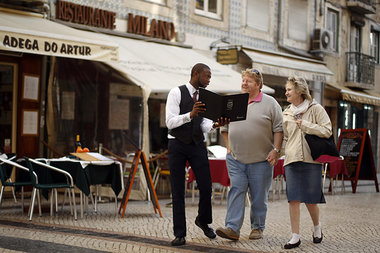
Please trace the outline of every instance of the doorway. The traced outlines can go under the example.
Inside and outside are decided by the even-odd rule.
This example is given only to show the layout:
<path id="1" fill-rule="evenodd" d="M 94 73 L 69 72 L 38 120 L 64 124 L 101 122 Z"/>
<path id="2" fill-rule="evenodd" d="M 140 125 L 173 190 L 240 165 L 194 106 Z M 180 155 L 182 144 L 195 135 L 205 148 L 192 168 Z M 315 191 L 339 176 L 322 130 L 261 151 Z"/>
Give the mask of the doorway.
<path id="1" fill-rule="evenodd" d="M 0 152 L 7 153 L 15 153 L 16 151 L 17 122 L 17 79 L 18 73 L 17 64 L 13 63 L 0 62 L 0 130 Z"/>

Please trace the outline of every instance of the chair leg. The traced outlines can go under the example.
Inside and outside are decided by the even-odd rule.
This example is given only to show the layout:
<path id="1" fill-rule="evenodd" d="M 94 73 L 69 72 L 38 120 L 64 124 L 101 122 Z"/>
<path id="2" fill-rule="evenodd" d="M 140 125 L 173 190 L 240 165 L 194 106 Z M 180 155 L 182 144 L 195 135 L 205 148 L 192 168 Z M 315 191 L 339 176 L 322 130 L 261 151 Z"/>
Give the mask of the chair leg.
<path id="1" fill-rule="evenodd" d="M 53 216 L 53 205 L 54 193 L 54 189 L 51 190 L 50 199 L 50 216 Z"/>
<path id="2" fill-rule="evenodd" d="M 40 192 L 38 188 L 37 191 L 37 196 L 39 211 L 39 216 L 41 217 L 42 216 L 41 201 Z"/>
<path id="3" fill-rule="evenodd" d="M 324 191 L 325 182 L 326 178 L 327 169 L 328 163 L 325 163 L 324 166 L 323 177 L 322 192 Z"/>
<path id="4" fill-rule="evenodd" d="M 22 214 L 24 211 L 24 186 L 21 186 L 21 200 L 22 210 Z"/>
<path id="5" fill-rule="evenodd" d="M 3 194 L 5 186 L 2 185 L 1 187 L 0 194 L 0 206 L 1 208 Z"/>
<path id="6" fill-rule="evenodd" d="M 83 193 L 84 192 L 80 191 L 80 214 L 82 219 L 83 217 L 83 201 L 84 203 Z"/>
<path id="7" fill-rule="evenodd" d="M 34 208 L 34 203 L 36 195 L 37 189 L 35 188 L 33 188 L 31 200 L 31 204 L 30 204 L 28 216 L 29 216 L 29 220 L 31 221 L 32 219 Z"/>
<path id="8" fill-rule="evenodd" d="M 15 192 L 15 187 L 11 187 L 12 194 L 14 199 L 14 202 L 17 203 L 17 200 Z M 10 182 L 13 182 L 11 181 L 13 180 L 9 179 Z"/>
<path id="9" fill-rule="evenodd" d="M 76 206 L 75 195 L 74 188 L 72 188 L 72 195 L 74 210 L 74 219 L 77 220 L 77 211 Z"/>
<path id="10" fill-rule="evenodd" d="M 72 197 L 70 191 L 70 189 L 65 189 L 65 197 L 67 192 L 69 198 L 70 212 L 71 216 L 73 213 L 73 208 Z"/>

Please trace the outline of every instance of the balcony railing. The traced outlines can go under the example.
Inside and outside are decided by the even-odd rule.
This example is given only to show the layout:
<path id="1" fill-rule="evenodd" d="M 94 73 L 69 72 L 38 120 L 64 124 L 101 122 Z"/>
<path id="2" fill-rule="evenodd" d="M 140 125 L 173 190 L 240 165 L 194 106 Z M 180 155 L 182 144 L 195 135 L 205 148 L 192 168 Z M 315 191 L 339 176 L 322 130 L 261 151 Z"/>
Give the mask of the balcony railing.
<path id="1" fill-rule="evenodd" d="M 352 10 L 356 12 L 364 15 L 367 14 L 375 14 L 376 12 L 376 0 L 347 0 L 347 7 Z"/>
<path id="2" fill-rule="evenodd" d="M 360 53 L 356 52 L 346 52 L 347 59 L 346 80 L 346 86 L 355 87 L 365 89 L 373 89 L 374 87 L 375 65 L 375 61 L 374 57 Z"/>

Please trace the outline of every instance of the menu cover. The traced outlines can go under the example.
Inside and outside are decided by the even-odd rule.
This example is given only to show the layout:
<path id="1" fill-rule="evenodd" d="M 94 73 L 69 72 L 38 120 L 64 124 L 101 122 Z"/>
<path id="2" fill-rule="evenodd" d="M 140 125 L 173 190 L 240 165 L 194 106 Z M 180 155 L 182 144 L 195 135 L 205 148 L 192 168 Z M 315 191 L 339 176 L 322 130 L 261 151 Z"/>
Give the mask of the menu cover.
<path id="1" fill-rule="evenodd" d="M 245 120 L 247 111 L 249 95 L 248 93 L 244 93 L 228 95 L 221 95 L 205 89 L 200 87 L 199 92 L 199 101 L 205 104 L 206 110 L 204 113 L 201 113 L 198 115 L 215 121 L 221 117 L 225 118 L 229 118 L 231 122 L 236 121 Z"/>

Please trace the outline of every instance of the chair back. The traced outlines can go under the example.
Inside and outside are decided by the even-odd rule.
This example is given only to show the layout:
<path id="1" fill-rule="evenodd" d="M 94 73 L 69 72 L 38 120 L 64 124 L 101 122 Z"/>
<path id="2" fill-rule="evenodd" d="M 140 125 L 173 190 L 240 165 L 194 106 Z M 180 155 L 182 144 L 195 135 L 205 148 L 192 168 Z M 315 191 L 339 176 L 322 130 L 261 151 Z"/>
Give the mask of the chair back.
<path id="1" fill-rule="evenodd" d="M 38 177 L 36 173 L 33 169 L 33 166 L 28 157 L 24 157 L 27 167 L 28 167 L 31 181 L 34 187 L 38 186 Z"/>

